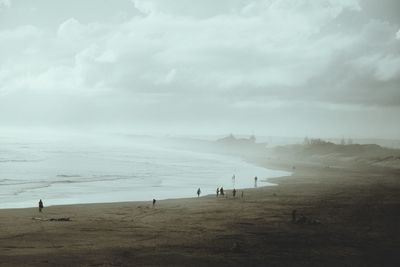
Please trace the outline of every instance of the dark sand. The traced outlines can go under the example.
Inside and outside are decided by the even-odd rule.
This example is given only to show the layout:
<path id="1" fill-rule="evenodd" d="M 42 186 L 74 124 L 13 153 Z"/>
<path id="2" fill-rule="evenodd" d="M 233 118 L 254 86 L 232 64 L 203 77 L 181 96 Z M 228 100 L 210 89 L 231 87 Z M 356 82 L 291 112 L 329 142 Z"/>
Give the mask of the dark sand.
<path id="1" fill-rule="evenodd" d="M 150 198 L 148 202 L 59 206 L 45 208 L 42 215 L 35 209 L 0 210 L 0 266 L 400 266 L 400 172 L 391 169 L 363 168 L 342 169 L 297 164 L 294 176 L 276 179 L 279 186 L 245 190 L 244 199 L 240 199 L 241 189 L 234 200 L 229 190 L 227 198 L 211 196 L 199 198 L 159 201 L 153 210 Z M 312 220 L 319 220 L 320 224 L 296 224 L 291 222 L 292 209 Z M 60 222 L 32 220 L 32 217 L 50 218 L 71 217 L 71 222 Z M 290 167 L 283 164 L 279 166 L 270 162 L 258 162 L 266 166 L 274 166 L 284 170 Z"/>

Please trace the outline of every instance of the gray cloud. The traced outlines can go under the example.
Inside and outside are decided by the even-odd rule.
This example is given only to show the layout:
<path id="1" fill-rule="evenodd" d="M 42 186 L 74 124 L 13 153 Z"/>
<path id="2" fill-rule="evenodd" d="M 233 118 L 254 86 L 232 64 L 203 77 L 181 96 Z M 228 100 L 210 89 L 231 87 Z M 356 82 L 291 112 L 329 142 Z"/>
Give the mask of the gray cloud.
<path id="1" fill-rule="evenodd" d="M 11 6 L 11 1 L 9 0 L 0 0 L 0 9 L 5 8 L 7 8 Z"/>
<path id="2" fill-rule="evenodd" d="M 34 2 L 20 0 L 2 11 L 0 34 L 0 111 L 17 116 L 0 116 L 0 121 L 6 123 L 28 121 L 35 123 L 54 124 L 61 119 L 73 124 L 106 124 L 111 121 L 126 124 L 133 121 L 144 127 L 157 127 L 167 120 L 178 129 L 183 124 L 205 124 L 212 129 L 227 131 L 238 126 L 238 120 L 242 120 L 242 129 L 256 128 L 264 131 L 269 127 L 259 126 L 265 119 L 273 123 L 280 134 L 285 121 L 291 121 L 290 114 L 295 114 L 297 124 L 307 121 L 309 114 L 328 114 L 335 112 L 353 119 L 360 128 L 368 129 L 364 114 L 373 112 L 378 107 L 391 118 L 400 111 L 400 91 L 398 87 L 400 78 L 399 23 L 392 10 L 398 7 L 397 2 L 387 0 L 379 8 L 374 1 L 249 0 L 197 1 L 172 0 L 167 2 L 162 0 L 119 0 L 110 5 L 108 1 L 73 1 L 66 4 L 45 0 Z M 390 136 L 398 134 L 400 129 L 390 129 L 382 135 Z M 16 111 L 11 103 L 17 103 L 30 107 Z M 328 129 L 334 131 L 341 117 L 333 116 L 336 123 Z M 307 133 L 303 126 L 297 133 Z M 72 106 L 71 99 L 80 99 Z M 376 117 L 375 125 L 382 122 Z M 275 117 L 270 113 L 281 114 Z"/>

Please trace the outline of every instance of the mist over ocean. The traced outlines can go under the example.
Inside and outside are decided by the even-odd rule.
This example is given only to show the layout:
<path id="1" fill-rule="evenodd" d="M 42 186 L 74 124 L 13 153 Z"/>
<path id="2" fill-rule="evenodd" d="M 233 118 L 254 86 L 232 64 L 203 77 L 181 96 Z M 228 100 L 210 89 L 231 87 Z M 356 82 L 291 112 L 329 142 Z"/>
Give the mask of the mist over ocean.
<path id="1" fill-rule="evenodd" d="M 159 141 L 155 141 L 147 138 L 100 138 L 88 135 L 64 136 L 31 136 L 1 135 L 0 140 L 0 208 L 16 208 L 36 206 L 39 199 L 43 199 L 46 205 L 111 202 L 160 199 L 186 197 L 193 197 L 200 186 L 203 195 L 215 193 L 216 188 L 222 186 L 226 189 L 234 187 L 239 188 L 254 187 L 254 175 L 259 177 L 258 186 L 272 185 L 261 181 L 264 178 L 282 176 L 288 173 L 281 171 L 269 170 L 249 164 L 238 158 L 213 154 L 171 148 Z M 234 186 L 232 178 L 233 173 L 236 177 Z"/>

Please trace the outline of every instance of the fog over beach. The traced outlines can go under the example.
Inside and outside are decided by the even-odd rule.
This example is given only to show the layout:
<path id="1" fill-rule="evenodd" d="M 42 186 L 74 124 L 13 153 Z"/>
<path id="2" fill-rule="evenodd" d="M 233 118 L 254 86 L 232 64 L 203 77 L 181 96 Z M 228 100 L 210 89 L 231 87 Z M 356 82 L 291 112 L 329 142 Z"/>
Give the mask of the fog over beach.
<path id="1" fill-rule="evenodd" d="M 389 266 L 400 267 L 400 212 L 400 0 L 68 0 L 0 0 L 0 267 L 41 266 L 261 266 Z"/>
<path id="2" fill-rule="evenodd" d="M 64 135 L 59 136 L 44 134 L 26 137 L 26 135 L 19 136 L 15 133 L 11 136 L 0 136 L 0 164 L 1 168 L 0 183 L 2 190 L 0 194 L 0 208 L 19 208 L 36 206 L 37 199 L 45 199 L 47 206 L 51 205 L 132 201 L 148 201 L 154 198 L 158 200 L 172 198 L 193 197 L 200 186 L 203 194 L 214 194 L 217 187 L 224 187 L 226 189 L 254 188 L 254 176 L 260 177 L 259 187 L 273 184 L 260 180 L 271 177 L 286 176 L 288 172 L 267 169 L 244 162 L 241 158 L 237 157 L 173 148 L 167 143 L 172 141 L 166 138 L 107 135 L 98 136 L 79 134 Z M 231 181 L 234 174 L 235 180 Z"/>

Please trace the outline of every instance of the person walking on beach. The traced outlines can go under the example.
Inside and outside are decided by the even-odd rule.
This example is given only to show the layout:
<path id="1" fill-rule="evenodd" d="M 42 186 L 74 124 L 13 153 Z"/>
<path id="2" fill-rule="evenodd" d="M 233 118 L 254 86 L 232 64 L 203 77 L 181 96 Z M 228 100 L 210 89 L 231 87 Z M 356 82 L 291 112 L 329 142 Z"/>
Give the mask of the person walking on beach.
<path id="1" fill-rule="evenodd" d="M 220 192 L 220 193 L 223 197 L 224 194 L 224 190 L 223 187 L 221 187 Z"/>
<path id="2" fill-rule="evenodd" d="M 216 195 L 218 198 L 220 190 L 218 187 L 216 191 Z"/>
<path id="3" fill-rule="evenodd" d="M 257 185 L 258 177 L 256 176 L 255 175 L 254 182 L 254 186 L 256 189 Z"/>
<path id="4" fill-rule="evenodd" d="M 153 199 L 152 204 L 153 208 L 154 208 L 156 203 L 156 199 Z"/>
<path id="5" fill-rule="evenodd" d="M 236 189 L 233 189 L 232 194 L 233 192 L 233 198 L 235 198 L 236 194 Z"/>
<path id="6" fill-rule="evenodd" d="M 197 193 L 198 197 L 199 197 L 201 193 L 201 189 L 199 188 L 198 187 Z"/>
<path id="7" fill-rule="evenodd" d="M 40 199 L 39 203 L 38 204 L 39 208 L 39 212 L 42 212 L 42 210 L 44 207 L 42 200 Z"/>

